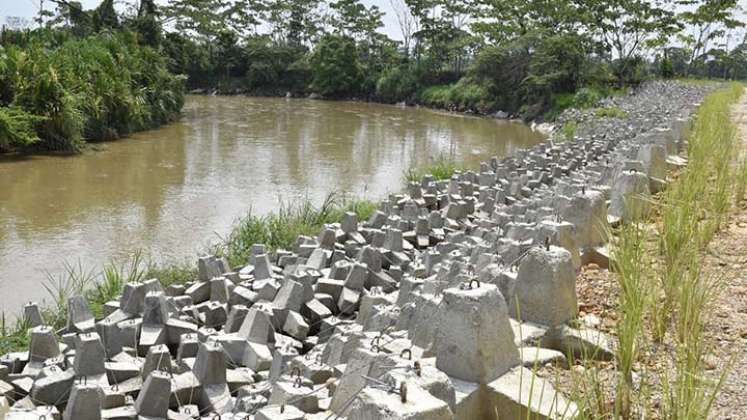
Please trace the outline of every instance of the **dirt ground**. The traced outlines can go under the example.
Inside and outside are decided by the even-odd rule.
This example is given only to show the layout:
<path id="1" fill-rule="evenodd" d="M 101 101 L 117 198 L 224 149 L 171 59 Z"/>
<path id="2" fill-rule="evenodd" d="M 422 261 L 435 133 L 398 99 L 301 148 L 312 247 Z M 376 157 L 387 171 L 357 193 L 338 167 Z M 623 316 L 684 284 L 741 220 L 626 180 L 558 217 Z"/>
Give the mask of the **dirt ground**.
<path id="1" fill-rule="evenodd" d="M 707 374 L 713 381 L 718 381 L 726 368 L 728 373 L 714 404 L 710 418 L 721 420 L 747 420 L 747 201 L 731 212 L 727 221 L 708 247 L 705 259 L 704 276 L 714 276 L 721 280 L 721 287 L 710 311 L 706 329 L 710 350 L 705 359 Z M 618 287 L 613 273 L 592 265 L 583 267 L 577 282 L 577 289 L 581 323 L 614 336 L 618 315 L 615 308 Z M 601 362 L 587 367 L 575 365 L 569 370 L 560 367 L 546 366 L 537 373 L 552 380 L 560 390 L 568 394 L 589 391 L 578 388 L 580 373 L 586 369 L 596 369 L 598 379 L 603 386 L 597 403 L 611 408 L 614 403 L 614 362 Z M 743 155 L 747 158 L 747 91 L 738 104 L 733 107 L 733 118 L 740 131 L 739 135 L 743 145 Z M 668 362 L 663 352 L 649 352 L 643 358 L 656 370 L 666 369 Z M 654 401 L 662 396 L 651 395 Z"/>
<path id="2" fill-rule="evenodd" d="M 713 348 L 711 359 L 705 363 L 711 367 L 714 378 L 726 367 L 730 371 L 722 390 L 717 397 L 712 415 L 712 419 L 747 419 L 747 203 L 743 203 L 731 216 L 728 223 L 709 246 L 705 270 L 707 274 L 719 275 L 723 282 L 723 289 L 716 300 L 707 328 L 708 334 L 712 340 Z M 743 147 L 743 156 L 747 156 L 747 93 L 733 109 L 733 118 L 739 129 Z"/>

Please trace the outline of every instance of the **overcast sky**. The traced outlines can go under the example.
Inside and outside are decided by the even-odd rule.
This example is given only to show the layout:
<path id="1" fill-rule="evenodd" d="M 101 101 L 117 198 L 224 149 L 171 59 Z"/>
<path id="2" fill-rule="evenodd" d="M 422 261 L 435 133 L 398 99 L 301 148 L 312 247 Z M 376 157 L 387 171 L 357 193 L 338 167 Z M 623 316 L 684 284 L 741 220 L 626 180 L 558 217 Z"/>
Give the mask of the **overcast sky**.
<path id="1" fill-rule="evenodd" d="M 0 24 L 5 24 L 7 16 L 16 16 L 28 18 L 32 18 L 38 13 L 40 0 L 0 0 Z M 401 40 L 401 35 L 397 21 L 390 4 L 390 0 L 361 0 L 365 5 L 377 5 L 382 11 L 386 13 L 383 19 L 385 27 L 380 30 L 394 39 Z M 79 0 L 85 9 L 90 9 L 99 5 L 102 0 Z M 46 10 L 54 10 L 54 5 L 49 1 L 45 1 L 44 4 Z M 125 2 L 115 0 L 115 4 L 134 3 L 134 0 L 129 0 Z M 168 0 L 158 0 L 157 2 L 163 4 L 168 3 Z"/>

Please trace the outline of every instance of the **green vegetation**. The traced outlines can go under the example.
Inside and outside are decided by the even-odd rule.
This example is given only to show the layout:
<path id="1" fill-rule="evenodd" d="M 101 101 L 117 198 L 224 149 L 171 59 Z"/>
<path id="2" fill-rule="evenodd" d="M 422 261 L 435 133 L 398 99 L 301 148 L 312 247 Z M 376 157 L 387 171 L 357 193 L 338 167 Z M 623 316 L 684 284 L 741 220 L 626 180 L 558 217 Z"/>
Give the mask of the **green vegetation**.
<path id="1" fill-rule="evenodd" d="M 179 81 L 166 73 L 185 75 L 187 88 L 224 93 L 319 95 L 330 98 L 356 98 L 386 102 L 418 103 L 444 109 L 484 113 L 501 111 L 527 119 L 554 118 L 567 107 L 590 108 L 615 91 L 656 77 L 747 78 L 747 41 L 731 47 L 728 41 L 744 24 L 736 19 L 737 1 L 669 0 L 658 2 L 635 0 L 554 1 L 522 0 L 391 0 L 389 6 L 399 26 L 402 40 L 398 42 L 381 33 L 384 13 L 376 6 L 367 6 L 360 0 L 174 0 L 160 6 L 153 0 L 125 0 L 126 11 L 120 13 L 106 0 L 93 10 L 83 10 L 78 2 L 59 1 L 56 12 L 42 12 L 36 21 L 42 28 L 27 33 L 7 30 L 3 42 L 21 50 L 0 53 L 0 105 L 21 108 L 0 111 L 0 147 L 27 147 L 30 143 L 53 149 L 76 149 L 82 140 L 112 138 L 165 122 L 182 106 Z M 8 81 L 34 80 L 26 90 L 7 96 Z M 18 74 L 18 63 L 34 63 L 24 67 L 40 74 Z M 38 49 L 49 51 L 53 74 Z"/>
<path id="2" fill-rule="evenodd" d="M 465 170 L 465 167 L 461 164 L 455 161 L 453 158 L 440 155 L 438 158 L 434 159 L 425 166 L 409 168 L 403 175 L 404 180 L 406 183 L 415 182 L 420 182 L 425 175 L 430 175 L 436 180 L 448 180 L 456 173 Z"/>
<path id="3" fill-rule="evenodd" d="M 355 41 L 349 37 L 334 35 L 325 35 L 320 42 L 311 57 L 311 66 L 313 77 L 311 86 L 314 91 L 329 97 L 354 96 L 361 87 L 363 78 L 362 68 L 358 62 L 358 56 Z"/>
<path id="4" fill-rule="evenodd" d="M 561 139 L 568 141 L 574 140 L 578 126 L 577 122 L 573 120 L 566 122 L 561 128 L 561 132 L 563 135 Z"/>
<path id="5" fill-rule="evenodd" d="M 617 107 L 610 107 L 606 108 L 599 108 L 595 110 L 595 115 L 600 118 L 619 118 L 621 119 L 627 117 L 627 112 Z"/>
<path id="6" fill-rule="evenodd" d="M 716 380 L 707 379 L 704 359 L 711 344 L 706 335 L 705 326 L 713 300 L 720 287 L 719 279 L 703 272 L 705 249 L 724 221 L 734 194 L 739 201 L 745 195 L 738 179 L 747 178 L 744 167 L 733 156 L 740 156 L 735 127 L 730 119 L 730 107 L 743 93 L 743 85 L 735 83 L 710 95 L 701 106 L 691 130 L 688 146 L 689 164 L 670 185 L 657 204 L 659 217 L 654 231 L 636 223 L 619 227 L 610 245 L 619 291 L 617 295 L 617 336 L 614 405 L 606 404 L 606 390 L 596 369 L 588 369 L 574 378 L 575 395 L 586 418 L 616 418 L 627 419 L 653 416 L 670 419 L 707 419 L 716 395 L 728 373 L 726 368 Z M 593 361 L 584 359 L 583 364 L 593 365 Z"/>
<path id="7" fill-rule="evenodd" d="M 98 319 L 103 318 L 105 304 L 121 295 L 124 285 L 131 282 L 139 282 L 154 278 L 158 279 L 164 287 L 174 284 L 181 284 L 195 279 L 197 274 L 194 264 L 176 264 L 159 266 L 147 261 L 141 252 L 136 252 L 131 258 L 122 262 L 113 261 L 105 265 L 100 272 L 86 268 L 79 262 L 75 264 L 67 263 L 62 274 L 55 276 L 49 275 L 44 285 L 49 298 L 48 305 L 41 308 L 42 315 L 47 324 L 58 330 L 64 328 L 67 321 L 67 302 L 70 297 L 78 295 L 85 297 L 94 316 Z M 28 349 L 29 326 L 20 320 L 7 320 L 3 311 L 0 321 L 0 353 Z"/>
<path id="8" fill-rule="evenodd" d="M 41 30 L 27 33 L 3 32 L 0 36 L 0 136 L 0 151 L 35 149 L 77 151 L 85 141 L 114 139 L 136 131 L 154 127 L 168 122 L 178 114 L 183 104 L 182 80 L 168 72 L 165 59 L 155 50 L 139 44 L 135 34 L 126 32 L 103 34 L 77 39 L 64 33 Z"/>
<path id="9" fill-rule="evenodd" d="M 258 216 L 250 213 L 238 220 L 229 235 L 216 245 L 213 253 L 226 257 L 232 267 L 246 264 L 253 244 L 263 244 L 271 250 L 284 249 L 289 250 L 293 248 L 299 235 L 317 236 L 325 224 L 340 222 L 345 212 L 355 212 L 360 220 L 366 220 L 376 211 L 376 204 L 366 200 L 351 200 L 334 193 L 330 193 L 319 207 L 307 200 L 297 203 L 281 203 L 278 211 L 262 216 Z"/>
<path id="10" fill-rule="evenodd" d="M 444 85 L 432 86 L 425 89 L 420 93 L 418 98 L 420 103 L 427 106 L 451 110 L 484 113 L 488 113 L 495 108 L 490 91 L 487 85 L 478 83 L 465 78 L 452 85 Z"/>

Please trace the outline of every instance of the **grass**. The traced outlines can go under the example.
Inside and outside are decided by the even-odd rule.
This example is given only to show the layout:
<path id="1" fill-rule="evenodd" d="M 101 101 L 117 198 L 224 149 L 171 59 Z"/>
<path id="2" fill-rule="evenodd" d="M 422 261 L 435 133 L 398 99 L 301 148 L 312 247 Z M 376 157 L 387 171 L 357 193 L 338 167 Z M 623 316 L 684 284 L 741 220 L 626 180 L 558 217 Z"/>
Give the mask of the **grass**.
<path id="1" fill-rule="evenodd" d="M 606 108 L 597 108 L 595 112 L 596 117 L 601 118 L 617 118 L 621 119 L 627 117 L 627 112 L 626 112 L 618 107 L 608 107 Z"/>
<path id="2" fill-rule="evenodd" d="M 614 380 L 614 406 L 603 404 L 607 391 L 596 369 L 588 369 L 574 380 L 574 387 L 588 394 L 579 401 L 585 418 L 620 418 L 706 419 L 727 373 L 726 369 L 717 380 L 707 380 L 703 359 L 711 346 L 705 335 L 705 326 L 711 305 L 720 290 L 720 278 L 703 273 L 704 250 L 722 225 L 733 201 L 741 202 L 747 182 L 747 170 L 744 163 L 735 162 L 734 156 L 739 156 L 736 139 L 736 130 L 730 118 L 730 107 L 743 93 L 743 85 L 734 83 L 707 96 L 699 109 L 690 131 L 688 143 L 689 164 L 668 187 L 656 204 L 659 217 L 654 230 L 644 229 L 642 225 L 630 224 L 619 227 L 610 245 L 619 294 L 615 311 L 618 315 L 616 330 L 617 340 Z M 651 395 L 660 395 L 660 400 L 655 402 Z"/>
<path id="3" fill-rule="evenodd" d="M 279 249 L 292 249 L 300 235 L 315 236 L 320 232 L 324 225 L 341 221 L 345 212 L 353 212 L 357 214 L 359 220 L 367 220 L 376 211 L 376 203 L 366 200 L 349 199 L 337 193 L 330 193 L 320 205 L 316 206 L 308 200 L 304 200 L 298 203 L 288 202 L 281 203 L 278 211 L 265 215 L 256 215 L 251 212 L 237 221 L 229 235 L 213 247 L 213 253 L 227 258 L 231 266 L 239 266 L 247 264 L 251 250 L 252 244 L 263 244 L 271 251 Z"/>
<path id="4" fill-rule="evenodd" d="M 577 121 L 572 120 L 567 122 L 562 126 L 560 131 L 562 135 L 558 140 L 561 141 L 572 141 L 575 137 L 578 127 Z"/>
<path id="5" fill-rule="evenodd" d="M 465 167 L 461 164 L 456 162 L 453 158 L 441 155 L 437 158 L 432 160 L 425 166 L 410 168 L 404 172 L 403 177 L 405 183 L 416 182 L 420 182 L 424 176 L 428 175 L 432 176 L 435 180 L 447 180 L 457 173 L 465 170 Z"/>
<path id="6" fill-rule="evenodd" d="M 85 297 L 95 318 L 103 318 L 105 304 L 119 297 L 125 284 L 156 278 L 165 287 L 190 281 L 196 278 L 197 272 L 195 265 L 187 262 L 159 265 L 147 260 L 139 250 L 128 259 L 121 262 L 111 261 L 98 272 L 84 267 L 82 263 L 66 264 L 62 273 L 56 276 L 49 274 L 44 286 L 50 298 L 49 306 L 42 308 L 42 315 L 46 323 L 56 330 L 64 328 L 67 321 L 67 302 L 70 297 L 80 295 Z M 214 252 L 227 257 L 232 268 L 246 264 L 252 244 L 263 243 L 271 250 L 292 248 L 299 235 L 317 235 L 325 225 L 341 221 L 345 212 L 355 212 L 360 220 L 367 220 L 377 209 L 375 203 L 365 200 L 353 200 L 332 192 L 318 208 L 307 200 L 296 203 L 284 203 L 278 212 L 262 216 L 249 215 L 239 220 L 228 237 L 215 246 Z M 28 327 L 18 315 L 18 321 L 8 321 L 4 312 L 0 321 L 0 353 L 24 350 L 28 344 Z"/>
<path id="7" fill-rule="evenodd" d="M 429 107 L 461 111 L 473 111 L 481 113 L 486 113 L 492 111 L 495 106 L 494 100 L 488 85 L 476 82 L 467 78 L 462 78 L 456 83 L 449 85 L 437 85 L 428 87 L 422 90 L 418 95 L 419 102 L 424 105 Z"/>
<path id="8" fill-rule="evenodd" d="M 67 325 L 67 303 L 69 298 L 78 295 L 84 296 L 94 317 L 99 320 L 105 316 L 104 307 L 107 302 L 118 299 L 126 283 L 139 282 L 156 277 L 165 286 L 190 281 L 196 277 L 196 268 L 185 263 L 181 264 L 157 265 L 146 260 L 142 252 L 137 251 L 127 260 L 120 262 L 111 261 L 104 266 L 100 272 L 84 267 L 82 263 L 66 263 L 62 273 L 55 276 L 48 273 L 47 278 L 43 286 L 50 299 L 49 304 L 41 308 L 42 316 L 46 323 L 59 331 Z M 24 321 L 22 315 L 13 320 L 8 320 L 4 311 L 0 317 L 0 354 L 10 351 L 21 351 L 27 349 L 29 337 L 29 327 Z"/>

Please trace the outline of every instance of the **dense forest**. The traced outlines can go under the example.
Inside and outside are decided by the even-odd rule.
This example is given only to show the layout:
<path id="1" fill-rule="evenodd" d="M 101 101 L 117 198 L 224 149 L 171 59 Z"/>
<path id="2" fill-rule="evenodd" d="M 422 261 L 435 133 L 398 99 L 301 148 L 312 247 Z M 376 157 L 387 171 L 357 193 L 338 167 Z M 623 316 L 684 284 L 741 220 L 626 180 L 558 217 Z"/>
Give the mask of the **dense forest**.
<path id="1" fill-rule="evenodd" d="M 130 1 L 124 10 L 115 9 L 113 0 L 105 0 L 94 10 L 85 10 L 76 1 L 54 0 L 55 12 L 41 11 L 32 28 L 4 28 L 0 38 L 0 151 L 27 148 L 77 150 L 84 140 L 110 139 L 167 122 L 181 110 L 184 89 L 262 95 L 319 95 L 326 98 L 351 98 L 392 103 L 403 102 L 485 114 L 499 111 L 527 119 L 550 118 L 565 107 L 587 105 L 615 89 L 637 85 L 648 78 L 747 78 L 747 46 L 737 0 L 502 0 L 389 0 L 391 12 L 396 15 L 401 41 L 382 34 L 382 9 L 353 0 L 173 0 L 162 6 L 151 0 Z"/>

